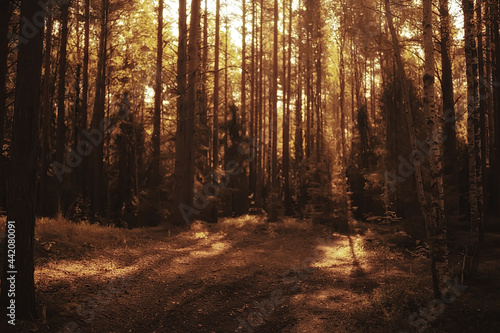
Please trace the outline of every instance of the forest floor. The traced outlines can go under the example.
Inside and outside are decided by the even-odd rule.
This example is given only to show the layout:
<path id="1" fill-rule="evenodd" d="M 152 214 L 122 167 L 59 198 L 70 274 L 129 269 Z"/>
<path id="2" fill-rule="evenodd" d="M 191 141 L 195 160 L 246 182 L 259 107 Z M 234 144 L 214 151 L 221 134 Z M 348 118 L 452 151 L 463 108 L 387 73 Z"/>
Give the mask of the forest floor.
<path id="1" fill-rule="evenodd" d="M 420 309 L 429 309 L 431 297 L 428 259 L 418 253 L 425 248 L 416 246 L 410 254 L 396 243 L 410 243 L 404 234 L 390 227 L 359 225 L 351 236 L 329 232 L 327 227 L 314 225 L 310 222 L 289 219 L 276 223 L 266 223 L 264 216 L 246 216 L 225 220 L 215 225 L 196 223 L 187 231 L 177 232 L 164 228 L 152 228 L 133 231 L 109 228 L 86 230 L 93 237 L 79 245 L 68 242 L 79 232 L 73 229 L 60 240 L 46 230 L 37 240 L 37 260 L 35 273 L 40 319 L 33 323 L 18 323 L 16 331 L 31 332 L 238 332 L 417 332 L 408 319 L 409 315 Z M 490 246 L 483 255 L 478 277 L 464 288 L 459 285 L 456 299 L 433 314 L 425 310 L 419 318 L 418 327 L 427 326 L 426 332 L 500 332 L 500 318 L 498 270 L 500 253 L 500 234 L 492 234 Z"/>

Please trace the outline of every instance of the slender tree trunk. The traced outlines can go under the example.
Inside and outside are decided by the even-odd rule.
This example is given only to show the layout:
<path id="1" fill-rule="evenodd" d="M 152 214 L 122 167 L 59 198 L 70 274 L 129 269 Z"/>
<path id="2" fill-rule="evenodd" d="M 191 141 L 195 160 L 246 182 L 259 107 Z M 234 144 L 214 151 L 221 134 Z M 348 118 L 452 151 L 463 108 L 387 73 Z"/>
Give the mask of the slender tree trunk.
<path id="1" fill-rule="evenodd" d="M 469 265 L 466 265 L 468 271 L 462 272 L 466 276 L 474 273 L 477 267 L 477 261 L 479 241 L 479 235 L 482 223 L 482 194 L 480 133 L 479 98 L 478 71 L 476 36 L 474 30 L 474 4 L 472 0 L 462 0 L 464 15 L 465 49 L 467 80 L 467 108 L 468 112 L 467 127 L 468 154 L 469 156 L 469 198 L 471 225 L 471 236 L 467 255 L 468 254 L 470 261 Z"/>
<path id="2" fill-rule="evenodd" d="M 305 115 L 306 119 L 305 140 L 305 156 L 308 161 L 311 151 L 311 128 L 312 124 L 311 119 L 311 67 L 311 47 L 310 28 L 306 28 L 306 44 L 305 48 L 306 54 L 306 66 L 305 73 L 306 77 L 305 81 L 306 87 L 305 86 L 306 102 L 306 110 Z M 309 27 L 309 10 L 306 14 L 306 22 Z"/>
<path id="3" fill-rule="evenodd" d="M 161 162 L 160 157 L 161 153 L 160 148 L 161 126 L 162 83 L 162 70 L 163 48 L 163 9 L 164 5 L 163 0 L 159 0 L 158 13 L 157 42 L 156 74 L 154 108 L 152 141 L 153 147 L 152 170 L 151 185 L 155 187 L 159 186 L 161 181 L 160 170 L 160 166 Z"/>
<path id="4" fill-rule="evenodd" d="M 257 173 L 258 153 L 256 145 L 257 145 L 257 122 L 258 124 L 256 113 L 256 83 L 255 46 L 256 22 L 255 1 L 252 1 L 252 11 L 251 54 L 250 72 L 251 78 L 250 101 L 250 138 L 253 143 L 251 148 L 254 158 L 250 161 L 249 180 L 249 195 L 252 196 L 255 201 L 255 196 L 257 177 L 256 178 Z"/>
<path id="5" fill-rule="evenodd" d="M 15 263 L 9 262 L 7 254 L 3 256 L 3 267 L 0 299 L 2 318 L 6 318 L 6 310 L 12 300 L 15 300 L 16 314 L 16 320 L 33 320 L 36 315 L 33 250 L 34 240 L 36 194 L 37 180 L 38 151 L 40 108 L 40 86 L 42 62 L 43 36 L 43 26 L 34 31 L 32 37 L 25 43 L 19 43 L 18 52 L 16 90 L 12 134 L 12 144 L 10 152 L 12 159 L 11 172 L 9 180 L 7 199 L 7 221 L 15 221 Z M 40 10 L 40 6 L 34 1 L 22 0 L 20 4 L 20 17 L 32 18 Z M 16 294 L 14 299 L 8 296 L 10 282 L 6 279 L 14 276 L 16 283 Z M 30 29 L 27 20 L 21 22 L 21 30 Z M 4 241 L 4 253 L 8 254 L 9 242 Z M 7 273 L 12 270 L 18 273 Z M 6 235 L 10 228 L 6 227 Z"/>
<path id="6" fill-rule="evenodd" d="M 191 5 L 190 25 L 188 49 L 188 72 L 187 79 L 188 85 L 186 105 L 186 116 L 185 120 L 186 124 L 186 143 L 184 151 L 186 168 L 185 167 L 184 186 L 186 187 L 184 199 L 187 205 L 192 203 L 194 195 L 194 175 L 195 147 L 194 143 L 195 133 L 195 116 L 197 108 L 198 74 L 200 60 L 198 50 L 199 29 L 200 19 L 200 0 L 192 0 Z"/>
<path id="7" fill-rule="evenodd" d="M 258 100 L 256 108 L 258 115 L 258 135 L 259 137 L 258 142 L 259 146 L 258 151 L 258 163 L 256 175 L 257 175 L 256 186 L 256 202 L 259 207 L 264 207 L 263 196 L 263 191 L 265 175 L 265 117 L 264 96 L 263 83 L 264 85 L 263 66 L 264 55 L 263 50 L 263 24 L 264 26 L 263 17 L 263 1 L 261 0 L 260 5 L 258 32 L 259 32 L 258 41 L 259 48 L 258 53 L 258 68 L 257 89 L 257 98 Z"/>
<path id="8" fill-rule="evenodd" d="M 187 224 L 191 223 L 192 219 L 191 215 L 194 196 L 194 160 L 195 150 L 194 146 L 195 126 L 195 112 L 197 105 L 197 87 L 199 59 L 198 56 L 198 32 L 200 16 L 200 0 L 193 0 L 191 4 L 191 17 L 189 39 L 189 43 L 187 43 L 187 35 L 186 2 L 183 0 L 179 0 L 179 38 L 178 61 L 178 92 L 179 90 L 177 129 L 176 138 L 176 160 L 175 167 L 176 191 L 178 194 L 176 198 L 177 209 L 171 217 L 174 223 L 179 224 L 184 220 Z"/>
<path id="9" fill-rule="evenodd" d="M 208 68 L 208 61 L 209 63 L 208 54 L 208 1 L 210 0 L 205 0 L 204 2 L 203 29 L 203 40 L 202 65 L 201 86 L 202 84 L 201 91 L 202 95 L 200 99 L 201 109 L 201 122 L 203 134 L 203 146 L 207 148 L 203 148 L 203 152 L 205 159 L 205 168 L 208 169 L 210 168 L 211 159 L 210 146 L 210 142 L 211 132 L 208 126 L 208 88 L 207 90 L 208 80 L 207 76 Z"/>
<path id="10" fill-rule="evenodd" d="M 218 134 L 219 130 L 218 119 L 219 97 L 219 77 L 220 41 L 220 0 L 216 0 L 216 23 L 215 30 L 216 34 L 215 36 L 214 75 L 214 94 L 213 98 L 214 102 L 213 109 L 213 161 L 212 166 L 215 171 L 219 164 L 219 143 Z"/>
<path id="11" fill-rule="evenodd" d="M 345 65 L 344 54 L 346 35 L 345 17 L 347 12 L 345 3 L 343 5 L 342 24 L 340 28 L 342 32 L 339 54 L 340 54 L 339 69 L 340 91 L 339 101 L 340 117 L 341 143 L 342 156 L 341 159 L 342 195 L 343 203 L 343 211 L 346 221 L 348 221 L 349 216 L 349 203 L 347 191 L 347 176 L 346 172 L 347 160 L 347 154 L 346 123 L 345 96 Z"/>
<path id="12" fill-rule="evenodd" d="M 50 63 L 51 65 L 52 47 L 52 32 L 53 26 L 52 3 L 48 3 L 48 15 L 45 34 L 45 51 L 43 63 L 44 73 L 42 93 L 41 142 L 41 159 L 40 182 L 40 192 L 41 194 L 39 202 L 39 214 L 45 216 L 49 216 L 55 213 L 53 205 L 54 196 L 49 195 L 50 191 L 48 186 L 49 180 L 48 171 L 50 167 L 50 160 L 51 156 L 50 151 L 50 122 L 52 118 L 51 91 L 50 91 L 52 80 L 53 82 Z"/>
<path id="13" fill-rule="evenodd" d="M 104 212 L 104 204 L 106 191 L 104 185 L 104 134 L 100 128 L 99 123 L 103 120 L 105 115 L 106 71 L 107 45 L 107 16 L 109 0 L 102 0 L 101 17 L 101 26 L 99 46 L 99 55 L 95 88 L 96 90 L 95 94 L 94 109 L 91 125 L 90 135 L 94 137 L 96 144 L 92 152 L 91 158 L 92 162 L 92 208 L 94 215 L 102 215 Z"/>
<path id="14" fill-rule="evenodd" d="M 423 101 L 425 113 L 432 123 L 429 130 L 432 134 L 432 146 L 431 150 L 432 154 L 430 161 L 431 171 L 431 224 L 429 229 L 431 237 L 431 259 L 435 297 L 440 296 L 440 290 L 444 287 L 449 279 L 448 254 L 445 213 L 444 208 L 444 198 L 443 177 L 441 149 L 442 135 L 442 118 L 435 109 L 434 84 L 435 80 L 434 73 L 435 60 L 434 56 L 433 29 L 432 0 L 423 0 L 423 32 L 424 58 L 424 75 L 423 79 L 424 87 L 424 96 Z"/>
<path id="15" fill-rule="evenodd" d="M 83 134 L 88 128 L 88 111 L 89 77 L 89 55 L 90 33 L 90 0 L 85 0 L 85 9 L 84 40 L 83 63 L 82 88 L 82 100 L 80 140 L 86 140 Z M 83 159 L 81 173 L 83 176 L 81 177 L 83 194 L 87 198 L 91 196 L 89 189 L 89 184 L 91 180 L 89 177 L 89 159 Z"/>
<path id="16" fill-rule="evenodd" d="M 483 30 L 482 7 L 482 0 L 477 0 L 476 11 L 476 23 L 477 47 L 478 51 L 479 91 L 478 90 L 480 103 L 479 110 L 480 119 L 479 125 L 480 129 L 481 157 L 481 187 L 482 191 L 481 195 L 483 203 L 481 213 L 481 220 L 484 221 L 484 214 L 487 209 L 485 204 L 488 200 L 485 200 L 487 196 L 486 190 L 487 168 L 486 157 L 487 147 L 486 132 L 487 94 L 486 90 L 487 88 L 487 80 L 485 76 L 484 49 L 483 44 L 483 37 L 484 33 Z M 483 223 L 481 223 L 479 233 L 480 240 L 483 240 Z"/>
<path id="17" fill-rule="evenodd" d="M 446 215 L 449 216 L 454 213 L 458 213 L 458 183 L 456 163 L 457 158 L 456 137 L 456 128 L 454 92 L 453 88 L 452 65 L 450 55 L 451 34 L 450 31 L 449 0 L 439 0 L 439 7 L 440 16 L 441 52 L 442 74 L 441 86 L 443 102 L 443 115 L 445 120 L 444 129 L 444 134 L 445 138 L 443 146 L 445 181 L 445 200 Z"/>
<path id="18" fill-rule="evenodd" d="M 56 161 L 64 165 L 64 154 L 66 142 L 65 106 L 66 80 L 67 54 L 68 30 L 69 2 L 61 5 L 61 36 L 59 54 L 59 63 L 58 74 L 59 78 L 58 85 L 58 97 L 57 134 L 56 157 Z M 61 209 L 61 198 L 60 187 L 58 187 L 58 209 Z"/>
<path id="19" fill-rule="evenodd" d="M 228 85 L 228 36 L 229 32 L 228 23 L 228 18 L 226 14 L 224 17 L 225 28 L 224 55 L 224 124 L 225 124 L 223 140 L 224 146 L 224 156 L 227 160 L 228 153 L 229 129 L 230 128 L 226 125 L 229 124 L 228 117 L 229 110 L 228 105 L 228 93 L 229 89 Z"/>
<path id="20" fill-rule="evenodd" d="M 494 14 L 492 21 L 493 21 L 493 35 L 495 52 L 494 53 L 495 68 L 494 75 L 494 81 L 496 86 L 494 92 L 494 102 L 495 108 L 494 112 L 495 134 L 495 155 L 496 171 L 500 165 L 500 34 L 499 30 L 500 20 L 500 4 L 496 1 L 496 7 L 492 10 Z M 493 193 L 495 193 L 496 197 L 494 204 L 497 208 L 497 213 L 500 212 L 500 176 L 496 172 L 496 184 L 494 184 L 494 189 Z"/>
<path id="21" fill-rule="evenodd" d="M 305 203 L 306 194 L 305 191 L 303 170 L 304 170 L 304 137 L 303 106 L 303 98 L 304 70 L 303 71 L 304 58 L 303 36 L 302 31 L 299 31 L 298 40 L 296 50 L 298 54 L 297 69 L 296 82 L 297 80 L 297 97 L 295 115 L 295 156 L 296 164 L 295 162 L 296 171 L 295 169 L 297 193 L 297 208 L 299 216 L 303 217 L 303 210 Z"/>
<path id="22" fill-rule="evenodd" d="M 284 184 L 284 191 L 285 213 L 287 215 L 291 215 L 293 210 L 292 205 L 292 200 L 290 188 L 290 119 L 291 93 L 291 89 L 292 47 L 292 35 L 293 5 L 293 1 L 289 0 L 288 15 L 288 52 L 287 59 L 288 63 L 287 72 L 287 77 L 284 81 L 284 86 L 286 83 L 286 93 L 287 97 L 283 125 L 283 162 Z M 283 34 L 283 39 L 285 35 Z"/>
<path id="23" fill-rule="evenodd" d="M 78 148 L 79 134 L 81 122 L 80 123 L 81 113 L 81 92 L 80 87 L 81 73 L 82 67 L 80 62 L 81 48 L 80 20 L 77 18 L 80 14 L 80 1 L 76 1 L 75 6 L 75 17 L 76 51 L 77 55 L 76 75 L 74 84 L 75 94 L 74 105 L 73 124 L 73 145 L 72 147 L 73 151 L 77 151 Z M 81 168 L 79 168 L 77 172 L 78 174 L 74 182 L 75 188 L 81 193 L 82 189 L 81 184 Z"/>
<path id="24" fill-rule="evenodd" d="M 316 133 L 316 163 L 320 164 L 321 160 L 321 138 L 322 128 L 321 111 L 322 113 L 321 106 L 321 99 L 322 77 L 322 61 L 321 56 L 322 58 L 321 41 L 321 33 L 318 39 L 318 52 L 316 62 L 316 76 L 317 74 L 316 83 L 316 128 L 317 126 Z"/>
<path id="25" fill-rule="evenodd" d="M 186 200 L 185 196 L 186 190 L 184 187 L 185 181 L 185 170 L 187 167 L 185 159 L 186 153 L 187 113 L 187 99 L 186 95 L 187 89 L 187 23 L 186 0 L 179 0 L 179 18 L 178 27 L 179 31 L 178 35 L 177 86 L 178 97 L 177 106 L 177 119 L 175 172 L 175 191 L 178 195 L 174 196 L 177 207 L 171 217 L 172 222 L 177 225 L 182 225 L 183 221 L 183 205 L 190 207 L 192 203 L 192 198 Z M 183 222 L 189 223 L 191 222 L 189 218 Z"/>
<path id="26" fill-rule="evenodd" d="M 272 89 L 271 96 L 272 119 L 270 119 L 271 125 L 270 129 L 271 129 L 270 137 L 272 142 L 271 151 L 271 185 L 272 189 L 271 194 L 271 204 L 269 220 L 274 222 L 277 218 L 277 210 L 275 206 L 279 189 L 278 176 L 278 166 L 277 157 L 278 135 L 277 112 L 278 104 L 278 78 L 279 74 L 278 67 L 278 47 L 279 43 L 278 36 L 278 29 L 279 13 L 278 0 L 274 0 L 274 26 L 273 63 Z"/>
<path id="27" fill-rule="evenodd" d="M 245 0 L 243 0 L 242 5 L 242 55 L 241 53 L 242 59 L 242 64 L 241 87 L 241 111 L 243 127 L 243 136 L 247 135 L 246 134 L 246 130 L 247 126 L 246 121 L 246 4 Z"/>

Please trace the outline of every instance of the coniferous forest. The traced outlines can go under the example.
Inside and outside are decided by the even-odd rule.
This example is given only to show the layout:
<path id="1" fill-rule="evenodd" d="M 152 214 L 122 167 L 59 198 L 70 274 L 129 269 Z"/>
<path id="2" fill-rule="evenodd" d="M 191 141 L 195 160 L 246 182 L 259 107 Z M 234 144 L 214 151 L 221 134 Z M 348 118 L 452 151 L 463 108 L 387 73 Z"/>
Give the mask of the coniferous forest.
<path id="1" fill-rule="evenodd" d="M 9 332 L 403 332 L 500 332 L 500 75 L 500 3 L 496 0 L 69 0 L 0 0 L 0 332 Z"/>

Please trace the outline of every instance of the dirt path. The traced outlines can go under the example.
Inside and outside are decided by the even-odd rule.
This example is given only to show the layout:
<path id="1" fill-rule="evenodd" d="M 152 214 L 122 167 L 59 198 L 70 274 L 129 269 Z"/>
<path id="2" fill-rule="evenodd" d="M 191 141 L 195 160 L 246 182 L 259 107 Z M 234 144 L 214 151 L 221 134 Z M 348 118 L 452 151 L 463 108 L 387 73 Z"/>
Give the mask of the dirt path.
<path id="1" fill-rule="evenodd" d="M 324 332 L 352 332 L 370 300 L 381 288 L 379 277 L 383 268 L 368 260 L 369 253 L 364 250 L 360 236 L 349 237 L 328 233 L 325 229 L 294 221 L 289 224 L 269 225 L 256 223 L 249 228 L 248 221 L 232 220 L 214 227 L 199 225 L 188 232 L 169 238 L 164 234 L 159 234 L 142 247 L 101 251 L 97 255 L 74 261 L 67 260 L 49 263 L 36 271 L 40 298 L 50 304 L 57 298 L 57 304 L 46 307 L 46 322 L 40 331 L 79 332 L 236 332 Z"/>

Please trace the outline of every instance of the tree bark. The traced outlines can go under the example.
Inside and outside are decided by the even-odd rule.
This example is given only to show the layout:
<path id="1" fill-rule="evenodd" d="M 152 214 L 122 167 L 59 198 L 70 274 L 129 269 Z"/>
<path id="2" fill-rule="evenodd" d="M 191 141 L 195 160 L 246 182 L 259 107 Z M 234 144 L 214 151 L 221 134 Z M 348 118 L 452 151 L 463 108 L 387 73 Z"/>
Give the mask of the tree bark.
<path id="1" fill-rule="evenodd" d="M 278 0 L 274 0 L 274 25 L 273 63 L 272 89 L 271 96 L 272 119 L 270 120 L 271 124 L 271 130 L 270 137 L 272 142 L 271 151 L 271 185 L 272 189 L 271 194 L 271 203 L 269 220 L 274 222 L 277 218 L 277 207 L 275 207 L 278 193 L 278 168 L 277 157 L 278 135 L 277 113 L 278 103 L 278 78 L 279 74 L 278 67 L 278 47 L 279 43 L 278 36 L 278 29 L 279 13 Z"/>
<path id="2" fill-rule="evenodd" d="M 15 221 L 15 260 L 14 267 L 9 266 L 8 256 L 4 254 L 0 296 L 3 319 L 7 308 L 12 298 L 8 297 L 9 285 L 7 278 L 13 276 L 7 271 L 15 271 L 16 287 L 15 303 L 16 309 L 16 320 L 33 320 L 36 315 L 33 250 L 34 240 L 36 194 L 37 181 L 39 129 L 40 111 L 40 86 L 42 62 L 43 34 L 43 26 L 35 30 L 32 37 L 25 43 L 19 43 L 18 54 L 16 89 L 12 135 L 13 139 L 10 153 L 12 158 L 11 173 L 9 179 L 7 202 L 7 221 Z M 35 1 L 22 0 L 20 6 L 20 17 L 32 18 L 41 8 Z M 4 241 L 4 253 L 8 254 L 9 242 Z M 21 30 L 29 28 L 26 21 L 21 21 Z"/>
<path id="3" fill-rule="evenodd" d="M 345 26 L 346 6 L 344 3 L 343 8 L 342 21 L 340 29 L 342 34 L 341 38 L 339 54 L 340 54 L 339 68 L 340 92 L 339 100 L 340 118 L 341 142 L 341 149 L 342 153 L 341 158 L 341 172 L 343 207 L 343 211 L 346 221 L 348 221 L 349 215 L 348 217 L 349 211 L 348 212 L 349 203 L 347 191 L 347 176 L 346 172 L 347 162 L 347 154 L 346 123 L 345 96 L 345 66 L 344 53 L 347 27 Z"/>
<path id="4" fill-rule="evenodd" d="M 250 102 L 250 128 L 249 135 L 253 143 L 251 149 L 255 157 L 250 161 L 249 180 L 249 195 L 255 199 L 256 191 L 257 173 L 258 153 L 256 145 L 257 143 L 257 127 L 258 121 L 256 111 L 256 89 L 257 85 L 256 78 L 257 78 L 256 71 L 256 53 L 256 49 L 255 45 L 256 39 L 256 22 L 255 1 L 252 1 L 252 21 L 251 52 L 250 73 L 251 77 Z"/>
<path id="5" fill-rule="evenodd" d="M 442 73 L 441 86 L 443 102 L 443 116 L 445 120 L 444 129 L 444 134 L 445 138 L 443 147 L 445 182 L 445 201 L 446 215 L 449 216 L 454 213 L 458 213 L 458 171 L 456 167 L 457 154 L 456 141 L 456 132 L 455 105 L 453 85 L 452 68 L 450 53 L 451 36 L 450 29 L 449 4 L 449 0 L 439 0 L 439 7 L 440 17 L 441 53 Z"/>
<path id="6" fill-rule="evenodd" d="M 92 168 L 92 210 L 94 214 L 102 216 L 104 212 L 105 193 L 104 184 L 104 140 L 105 134 L 100 128 L 99 123 L 104 120 L 105 113 L 106 73 L 107 51 L 107 24 L 109 0 L 102 0 L 101 15 L 101 27 L 99 44 L 97 72 L 95 87 L 95 96 L 93 118 L 92 116 L 90 136 L 95 134 L 96 144 L 91 154 Z"/>
<path id="7" fill-rule="evenodd" d="M 215 36 L 214 75 L 214 94 L 213 99 L 214 103 L 213 108 L 213 137 L 212 141 L 213 151 L 213 156 L 212 154 L 213 161 L 212 166 L 215 171 L 219 164 L 219 142 L 218 135 L 219 129 L 218 118 L 219 96 L 219 74 L 220 44 L 220 0 L 216 0 L 216 17 Z"/>
<path id="8" fill-rule="evenodd" d="M 189 32 L 188 55 L 188 72 L 187 79 L 188 85 L 186 105 L 186 111 L 185 124 L 186 132 L 184 152 L 185 156 L 185 164 L 184 185 L 186 187 L 184 199 L 187 204 L 191 204 L 194 196 L 194 177 L 195 147 L 194 143 L 195 133 L 195 117 L 198 101 L 197 97 L 198 87 L 198 71 L 200 59 L 199 58 L 198 47 L 201 0 L 192 0 L 191 5 L 190 25 Z"/>
<path id="9" fill-rule="evenodd" d="M 486 186 L 487 173 L 486 152 L 487 152 L 486 145 L 486 123 L 487 103 L 486 96 L 487 80 L 485 76 L 483 36 L 482 2 L 484 0 L 477 0 L 476 11 L 476 28 L 478 60 L 478 71 L 479 79 L 478 83 L 479 87 L 479 123 L 481 155 L 481 162 L 480 166 L 481 170 L 481 195 L 482 199 L 481 220 L 484 221 L 484 214 L 487 209 L 485 203 L 487 202 L 485 199 L 487 194 L 485 190 Z M 481 223 L 479 232 L 480 242 L 483 238 L 483 223 Z"/>
<path id="10" fill-rule="evenodd" d="M 158 13 L 157 42 L 156 74 L 155 89 L 154 111 L 153 122 L 153 128 L 152 143 L 153 147 L 152 170 L 151 185 L 155 187 L 159 186 L 161 181 L 160 170 L 160 157 L 161 153 L 160 148 L 161 126 L 161 115 L 162 93 L 162 69 L 163 47 L 163 9 L 164 5 L 163 0 L 159 0 Z"/>
<path id="11" fill-rule="evenodd" d="M 495 108 L 494 112 L 495 134 L 495 155 L 496 171 L 500 165 L 500 34 L 499 30 L 500 20 L 500 4 L 496 1 L 496 8 L 493 8 L 494 15 L 493 19 L 493 32 L 494 46 L 495 70 L 494 75 L 495 79 L 494 102 Z M 496 199 L 494 203 L 497 208 L 497 212 L 500 212 L 500 176 L 496 172 L 496 184 L 494 184 L 495 190 L 493 191 L 496 195 Z"/>
<path id="12" fill-rule="evenodd" d="M 246 134 L 246 130 L 247 126 L 246 121 L 246 4 L 245 0 L 243 0 L 242 5 L 242 51 L 241 55 L 242 59 L 242 64 L 241 87 L 241 111 L 243 127 L 243 136 L 247 135 Z"/>
<path id="13" fill-rule="evenodd" d="M 440 296 L 440 291 L 446 286 L 446 282 L 450 279 L 449 275 L 448 260 L 448 252 L 445 215 L 444 206 L 444 199 L 443 176 L 441 151 L 442 137 L 442 118 L 435 109 L 434 84 L 435 80 L 434 75 L 434 68 L 435 64 L 433 38 L 433 27 L 432 0 L 423 0 L 423 34 L 424 56 L 424 75 L 423 79 L 424 89 L 424 97 L 423 99 L 424 111 L 430 121 L 429 132 L 432 133 L 432 142 L 430 164 L 431 168 L 431 199 L 430 212 L 431 218 L 429 231 L 431 239 L 431 267 L 433 275 L 434 291 L 436 297 Z"/>
<path id="14" fill-rule="evenodd" d="M 68 2 L 61 5 L 60 12 L 61 10 L 61 36 L 59 52 L 58 85 L 58 96 L 57 134 L 56 157 L 56 161 L 64 165 L 64 156 L 66 141 L 65 107 L 66 79 L 67 55 L 68 31 L 69 2 Z M 60 205 L 60 187 L 58 187 L 58 205 Z"/>
<path id="15" fill-rule="evenodd" d="M 476 36 L 474 30 L 474 4 L 472 0 L 462 0 L 464 15 L 465 47 L 467 82 L 467 108 L 468 112 L 467 125 L 467 139 L 469 163 L 469 197 L 471 228 L 471 236 L 467 254 L 470 262 L 466 265 L 467 271 L 462 273 L 466 276 L 470 275 L 476 272 L 479 241 L 479 233 L 481 229 L 482 220 L 481 216 L 482 204 L 482 196 L 480 131 L 478 71 Z"/>
<path id="16" fill-rule="evenodd" d="M 179 225 L 183 222 L 190 224 L 192 221 L 191 214 L 187 214 L 193 209 L 194 189 L 194 159 L 195 151 L 194 146 L 195 124 L 195 117 L 197 86 L 197 70 L 199 62 L 198 55 L 198 34 L 200 11 L 200 0 L 193 0 L 191 4 L 191 15 L 189 47 L 187 41 L 187 29 L 186 0 L 179 0 L 179 37 L 178 60 L 178 90 L 179 94 L 177 116 L 176 151 L 175 174 L 175 190 L 178 194 L 175 199 L 177 208 L 170 217 L 175 224 Z M 188 59 L 188 50 L 189 52 L 189 62 Z"/>
<path id="17" fill-rule="evenodd" d="M 292 0 L 289 0 L 288 15 L 288 52 L 286 59 L 288 62 L 288 67 L 284 67 L 284 74 L 286 69 L 288 73 L 283 75 L 284 79 L 283 85 L 286 86 L 286 97 L 287 95 L 285 110 L 283 118 L 283 159 L 284 187 L 284 197 L 285 215 L 291 215 L 293 210 L 292 207 L 292 200 L 290 188 L 290 116 L 291 94 L 291 90 L 292 46 L 292 36 L 293 4 Z M 286 13 L 286 7 L 284 2 L 284 13 Z M 283 34 L 283 38 L 285 41 L 285 34 Z M 283 22 L 283 26 L 285 26 L 285 22 Z"/>
<path id="18" fill-rule="evenodd" d="M 44 216 L 54 215 L 55 211 L 53 206 L 54 196 L 49 195 L 50 191 L 48 186 L 49 182 L 49 178 L 48 173 L 51 161 L 50 144 L 50 122 L 52 118 L 52 108 L 50 96 L 50 89 L 52 81 L 51 63 L 52 49 L 53 12 L 52 3 L 49 3 L 47 8 L 49 14 L 46 22 L 45 41 L 45 50 L 43 63 L 44 73 L 42 93 L 41 142 L 41 159 L 40 182 L 40 193 L 44 194 L 40 197 L 38 213 Z"/>
<path id="19" fill-rule="evenodd" d="M 88 108 L 89 80 L 89 55 L 90 33 L 90 0 L 85 0 L 85 9 L 84 40 L 83 65 L 82 86 L 82 100 L 80 140 L 86 140 L 83 134 L 88 128 L 88 114 L 89 106 Z M 89 189 L 89 183 L 91 182 L 89 168 L 89 159 L 84 159 L 81 167 L 83 195 L 87 198 L 91 196 Z"/>

